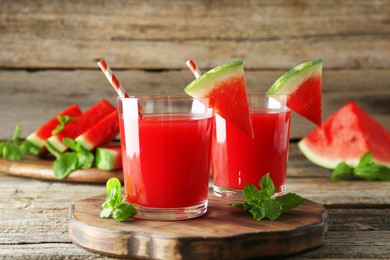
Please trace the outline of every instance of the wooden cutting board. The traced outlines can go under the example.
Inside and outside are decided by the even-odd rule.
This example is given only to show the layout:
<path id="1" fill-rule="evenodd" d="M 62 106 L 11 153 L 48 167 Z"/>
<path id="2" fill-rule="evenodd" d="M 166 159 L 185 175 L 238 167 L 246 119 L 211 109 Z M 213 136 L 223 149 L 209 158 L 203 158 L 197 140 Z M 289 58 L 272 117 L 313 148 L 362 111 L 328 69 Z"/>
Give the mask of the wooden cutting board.
<path id="1" fill-rule="evenodd" d="M 18 161 L 11 161 L 0 159 L 0 173 L 16 176 L 30 178 L 68 182 L 100 183 L 105 183 L 110 177 L 115 177 L 123 181 L 123 174 L 122 170 L 112 171 L 106 171 L 95 168 L 79 170 L 73 172 L 66 178 L 60 180 L 55 177 L 52 169 L 52 165 L 54 160 L 50 158 L 39 159 L 34 157 L 26 157 L 25 159 Z"/>
<path id="2" fill-rule="evenodd" d="M 99 218 L 101 206 L 105 199 L 104 195 L 81 200 L 72 203 L 70 210 L 69 231 L 72 242 L 90 251 L 113 256 L 121 257 L 163 259 L 236 259 L 292 255 L 322 245 L 327 227 L 327 211 L 325 207 L 309 200 L 305 200 L 304 204 L 297 208 L 284 214 L 278 219 L 274 221 L 264 220 L 257 222 L 247 213 L 228 205 L 229 202 L 221 200 L 210 193 L 209 198 L 209 207 L 206 214 L 195 219 L 176 221 L 155 221 L 132 218 L 124 222 L 119 222 L 109 219 L 103 219 Z"/>

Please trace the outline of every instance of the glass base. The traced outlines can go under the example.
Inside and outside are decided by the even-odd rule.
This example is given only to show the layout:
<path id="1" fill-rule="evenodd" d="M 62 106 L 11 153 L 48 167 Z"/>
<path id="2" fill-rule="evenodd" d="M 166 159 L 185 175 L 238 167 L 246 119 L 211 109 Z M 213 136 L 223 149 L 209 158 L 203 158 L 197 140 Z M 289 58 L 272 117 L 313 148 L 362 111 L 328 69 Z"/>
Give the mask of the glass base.
<path id="1" fill-rule="evenodd" d="M 242 193 L 242 190 L 237 189 L 233 189 L 220 187 L 216 185 L 213 185 L 213 191 L 216 196 L 222 198 L 236 201 L 241 202 L 245 202 L 245 199 Z M 284 195 L 286 191 L 286 186 L 284 185 L 279 187 L 275 187 L 275 194 L 273 197 Z"/>
<path id="2" fill-rule="evenodd" d="M 142 219 L 155 220 L 183 220 L 198 217 L 206 213 L 208 204 L 207 199 L 203 203 L 193 206 L 189 207 L 171 208 L 156 208 L 146 207 L 134 205 L 137 211 L 137 215 L 135 217 Z"/>

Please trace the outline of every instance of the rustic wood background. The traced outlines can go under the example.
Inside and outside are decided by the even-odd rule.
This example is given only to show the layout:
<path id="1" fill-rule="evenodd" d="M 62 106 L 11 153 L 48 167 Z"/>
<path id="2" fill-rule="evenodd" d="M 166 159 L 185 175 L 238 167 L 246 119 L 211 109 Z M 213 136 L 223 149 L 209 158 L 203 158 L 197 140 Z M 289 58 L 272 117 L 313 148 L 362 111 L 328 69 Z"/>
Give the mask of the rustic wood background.
<path id="1" fill-rule="evenodd" d="M 323 101 L 324 119 L 348 101 L 355 101 L 388 129 L 390 129 L 390 0 L 368 1 L 364 0 L 266 1 L 247 0 L 243 1 L 142 1 L 114 1 L 92 0 L 85 1 L 37 0 L 0 0 L 0 138 L 8 138 L 19 121 L 22 127 L 22 135 L 25 136 L 60 110 L 75 102 L 86 108 L 104 97 L 115 104 L 115 94 L 95 62 L 105 57 L 129 93 L 151 93 L 178 94 L 193 78 L 185 63 L 186 59 L 193 58 L 203 71 L 234 59 L 243 59 L 245 64 L 247 84 L 250 91 L 264 91 L 285 71 L 301 62 L 319 57 L 324 58 Z M 299 138 L 315 126 L 300 117 L 294 116 L 291 138 Z"/>
<path id="2" fill-rule="evenodd" d="M 304 61 L 319 57 L 324 58 L 323 93 L 323 117 L 325 118 L 349 101 L 355 101 L 389 130 L 390 124 L 390 0 L 294 0 L 290 1 L 272 0 L 209 1 L 205 0 L 184 1 L 116 0 L 107 1 L 99 0 L 0 0 L 0 139 L 9 138 L 18 122 L 22 125 L 22 136 L 25 136 L 59 111 L 72 103 L 77 103 L 86 108 L 104 97 L 115 104 L 115 93 L 96 64 L 102 57 L 107 60 L 129 93 L 149 93 L 178 94 L 193 78 L 185 64 L 186 59 L 193 58 L 203 71 L 234 59 L 244 59 L 247 84 L 250 91 L 263 91 L 289 68 Z M 390 191 L 388 182 L 375 182 L 353 181 L 336 183 L 330 180 L 330 171 L 316 166 L 303 157 L 297 148 L 296 141 L 315 126 L 298 116 L 294 116 L 292 128 L 287 185 L 290 192 L 297 192 L 303 197 L 325 205 L 329 211 L 329 227 L 324 245 L 317 249 L 298 256 L 293 259 L 336 258 L 390 259 Z M 88 252 L 72 244 L 68 235 L 69 206 L 72 201 L 103 194 L 104 185 L 71 184 L 20 178 L 0 174 L 0 258 L 11 259 L 64 259 L 109 259 Z"/>

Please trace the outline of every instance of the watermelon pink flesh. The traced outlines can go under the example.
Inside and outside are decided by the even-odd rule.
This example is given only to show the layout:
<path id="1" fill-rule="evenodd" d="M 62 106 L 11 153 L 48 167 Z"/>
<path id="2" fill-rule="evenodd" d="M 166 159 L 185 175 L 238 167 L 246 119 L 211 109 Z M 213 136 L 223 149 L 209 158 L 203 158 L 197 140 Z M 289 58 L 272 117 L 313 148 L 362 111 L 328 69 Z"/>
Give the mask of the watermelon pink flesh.
<path id="1" fill-rule="evenodd" d="M 321 126 L 321 116 L 322 112 L 321 110 L 322 104 L 321 100 L 322 84 L 322 75 L 318 76 L 313 76 L 307 79 L 291 94 L 287 100 L 286 106 L 319 126 Z"/>
<path id="2" fill-rule="evenodd" d="M 26 138 L 31 144 L 37 147 L 36 151 L 38 152 L 33 155 L 38 155 L 44 153 L 46 150 L 44 146 L 48 138 L 52 136 L 52 131 L 56 128 L 58 124 L 58 120 L 57 117 L 60 116 L 67 116 L 75 118 L 79 116 L 82 113 L 78 105 L 74 104 L 73 104 L 49 120 L 45 123 L 39 128 L 28 136 Z"/>
<path id="3" fill-rule="evenodd" d="M 365 152 L 370 151 L 373 153 L 373 158 L 379 163 L 385 165 L 390 166 L 390 133 L 385 129 L 368 114 L 360 108 L 355 103 L 351 102 L 343 107 L 337 112 L 324 121 L 321 127 L 316 128 L 307 134 L 298 144 L 299 148 L 308 159 L 321 166 L 332 169 L 336 167 L 339 162 L 344 161 L 352 166 L 356 166 L 360 158 Z"/>
<path id="4" fill-rule="evenodd" d="M 108 145 L 97 148 L 96 153 L 96 167 L 103 170 L 108 170 L 121 169 L 122 167 L 122 163 L 121 148 L 120 144 L 116 145 L 114 144 L 112 145 Z"/>
<path id="5" fill-rule="evenodd" d="M 90 128 L 82 134 L 78 136 L 75 140 L 79 142 L 84 148 L 88 150 L 92 150 L 101 145 L 112 141 L 115 136 L 119 133 L 119 121 L 117 109 L 102 119 L 96 124 Z"/>
<path id="6" fill-rule="evenodd" d="M 210 107 L 214 107 L 214 112 L 233 124 L 240 128 L 241 130 L 249 135 L 253 135 L 250 116 L 249 112 L 249 108 L 245 84 L 244 74 L 239 76 L 233 77 L 228 80 L 221 82 L 206 96 L 210 98 Z"/>
<path id="7" fill-rule="evenodd" d="M 195 98 L 209 98 L 209 102 L 208 106 L 214 108 L 214 113 L 219 115 L 245 133 L 249 135 L 253 136 L 253 133 L 246 90 L 246 85 L 244 75 L 243 62 L 239 60 L 224 64 L 213 69 L 205 73 L 201 76 L 190 83 L 185 89 L 186 93 Z"/>
<path id="8" fill-rule="evenodd" d="M 77 119 L 66 124 L 63 130 L 56 135 L 49 138 L 46 143 L 46 146 L 53 155 L 57 156 L 67 150 L 68 147 L 62 142 L 63 138 L 67 137 L 73 139 L 80 135 L 94 125 L 103 118 L 109 114 L 116 110 L 114 106 L 105 100 L 101 100 L 83 113 Z"/>

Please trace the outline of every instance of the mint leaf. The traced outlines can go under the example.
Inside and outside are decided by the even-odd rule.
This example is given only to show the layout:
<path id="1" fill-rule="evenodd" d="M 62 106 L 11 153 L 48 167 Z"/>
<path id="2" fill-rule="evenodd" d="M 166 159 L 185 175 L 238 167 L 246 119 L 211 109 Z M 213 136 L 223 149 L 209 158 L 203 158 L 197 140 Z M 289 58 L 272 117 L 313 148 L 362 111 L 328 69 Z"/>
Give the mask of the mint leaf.
<path id="1" fill-rule="evenodd" d="M 348 166 L 345 162 L 341 162 L 341 163 L 337 165 L 332 174 L 332 179 L 338 181 L 348 179 L 359 179 L 371 181 L 377 180 L 380 181 L 390 181 L 390 168 L 384 165 L 379 164 L 373 160 L 372 152 L 368 151 L 361 156 L 358 164 L 355 168 Z"/>
<path id="2" fill-rule="evenodd" d="M 38 156 L 40 154 L 41 150 L 41 148 L 35 145 L 31 142 L 26 139 L 21 143 L 21 146 L 20 146 L 25 152 L 35 156 Z"/>
<path id="3" fill-rule="evenodd" d="M 256 188 L 253 184 L 247 184 L 244 188 L 242 192 L 243 192 L 243 195 L 246 201 L 249 205 L 259 205 L 259 201 L 262 196 L 262 192 Z"/>
<path id="4" fill-rule="evenodd" d="M 371 181 L 377 180 L 382 181 L 390 181 L 390 168 L 387 167 L 383 165 L 378 164 L 374 162 L 372 164 L 359 166 L 354 169 L 354 175 L 355 177 Z"/>
<path id="5" fill-rule="evenodd" d="M 268 172 L 267 174 L 263 176 L 263 177 L 259 183 L 260 186 L 263 192 L 267 199 L 273 196 L 275 192 L 275 189 L 274 184 L 270 177 Z"/>
<path id="6" fill-rule="evenodd" d="M 262 189 L 263 190 L 259 190 L 252 184 L 248 184 L 244 187 L 243 192 L 244 197 L 246 201 L 245 203 L 235 203 L 229 204 L 232 206 L 248 212 L 252 214 L 253 218 L 258 221 L 262 219 L 266 218 L 270 220 L 275 220 L 283 213 L 301 205 L 304 201 L 304 199 L 294 193 L 288 193 L 279 197 L 273 198 L 275 192 L 275 188 L 274 184 L 272 180 L 269 176 L 269 174 L 265 174 L 262 178 L 259 183 Z"/>
<path id="7" fill-rule="evenodd" d="M 59 123 L 56 128 L 52 131 L 52 135 L 55 135 L 62 131 L 64 129 L 65 125 L 66 124 L 74 120 L 75 118 L 67 116 L 57 116 L 57 119 Z"/>
<path id="8" fill-rule="evenodd" d="M 282 212 L 282 208 L 280 204 L 278 203 L 276 199 L 268 199 L 262 202 L 262 203 L 265 213 L 265 215 L 268 219 L 273 220 L 277 219 L 281 214 Z"/>
<path id="9" fill-rule="evenodd" d="M 111 209 L 109 208 L 104 208 L 101 212 L 99 216 L 101 217 L 99 218 L 110 218 L 111 216 Z"/>
<path id="10" fill-rule="evenodd" d="M 252 208 L 249 211 L 252 215 L 255 220 L 260 221 L 262 219 L 266 216 L 265 209 L 260 206 L 256 206 Z"/>
<path id="11" fill-rule="evenodd" d="M 64 178 L 68 176 L 72 172 L 78 169 L 86 169 L 92 167 L 94 161 L 94 157 L 93 153 L 83 148 L 81 144 L 69 138 L 63 138 L 64 144 L 74 151 L 70 152 L 66 152 L 62 154 L 59 154 L 53 165 L 53 170 L 56 177 L 61 176 L 60 178 Z"/>
<path id="12" fill-rule="evenodd" d="M 14 142 L 18 141 L 20 134 L 20 124 L 18 124 L 15 129 L 12 137 L 12 141 Z"/>
<path id="13" fill-rule="evenodd" d="M 22 141 L 19 140 L 20 130 L 20 124 L 18 124 L 15 129 L 13 134 L 11 140 L 5 140 L 1 142 L 0 143 L 0 154 L 1 158 L 3 158 L 7 160 L 22 160 L 25 154 L 25 151 L 22 146 Z"/>
<path id="14" fill-rule="evenodd" d="M 121 184 L 118 178 L 110 178 L 106 184 L 106 199 L 102 206 L 103 209 L 100 214 L 100 218 L 112 218 L 119 221 L 124 221 L 132 216 L 136 215 L 137 211 L 132 205 L 125 203 L 125 198 L 121 199 Z"/>
<path id="15" fill-rule="evenodd" d="M 254 207 L 246 203 L 231 203 L 233 204 L 228 204 L 234 207 L 238 208 L 242 210 L 247 211 L 251 210 Z"/>
<path id="16" fill-rule="evenodd" d="M 78 169 L 78 160 L 77 158 L 78 156 L 76 152 L 69 152 L 63 154 L 53 162 L 53 168 L 54 174 L 57 178 L 62 179 L 66 177 L 72 172 Z"/>
<path id="17" fill-rule="evenodd" d="M 137 213 L 135 208 L 132 205 L 128 204 L 119 204 L 115 209 L 112 215 L 112 216 L 114 219 L 122 222 L 129 218 L 133 216 Z"/>
<path id="18" fill-rule="evenodd" d="M 281 206 L 282 213 L 286 212 L 303 204 L 304 200 L 303 198 L 298 195 L 294 193 L 288 193 L 281 196 L 277 197 L 276 196 L 276 200 Z"/>
<path id="19" fill-rule="evenodd" d="M 348 165 L 344 162 L 340 162 L 333 171 L 331 178 L 332 180 L 339 181 L 349 177 L 353 176 L 353 168 Z"/>

